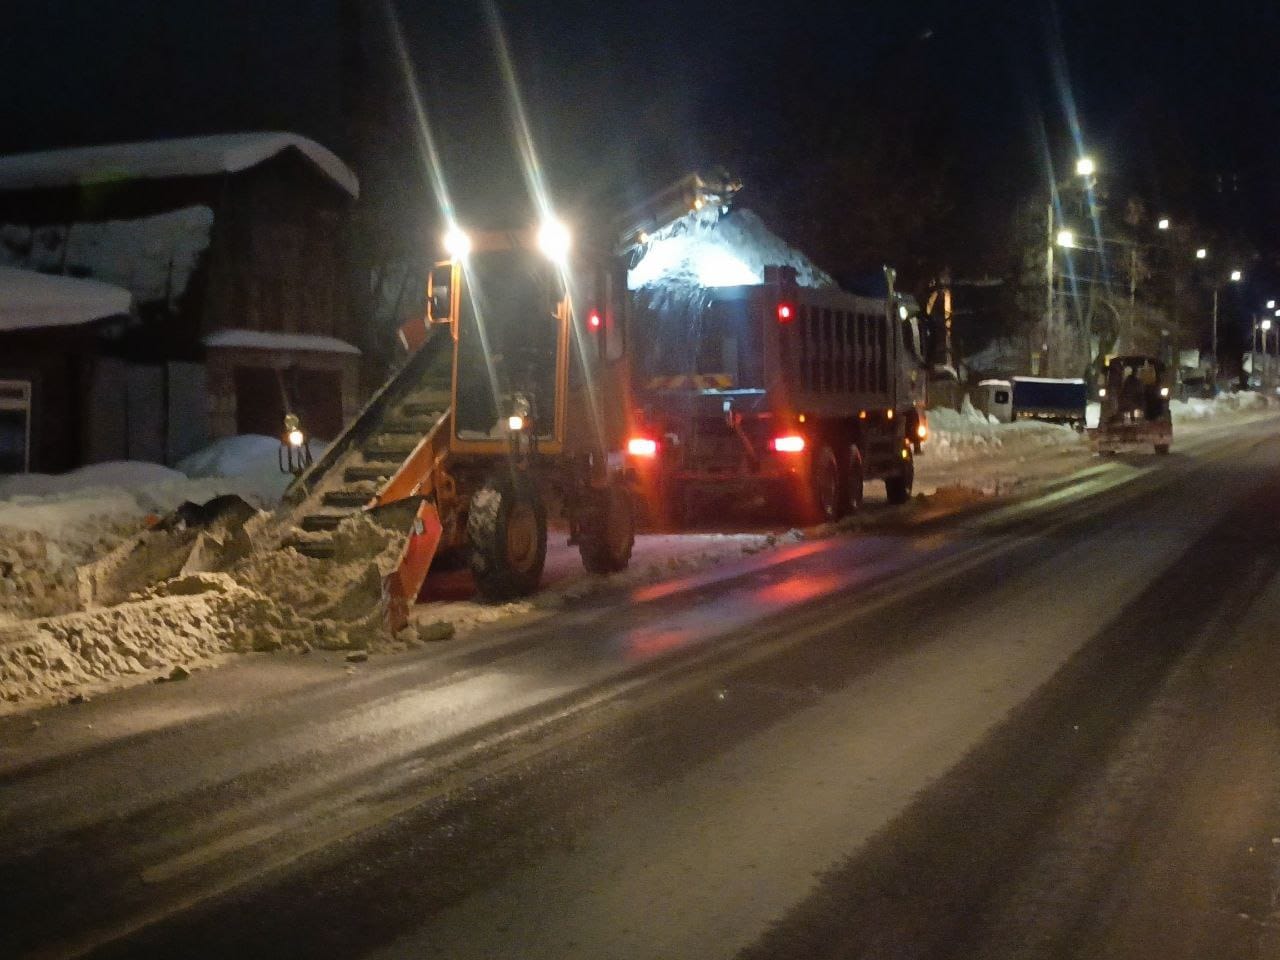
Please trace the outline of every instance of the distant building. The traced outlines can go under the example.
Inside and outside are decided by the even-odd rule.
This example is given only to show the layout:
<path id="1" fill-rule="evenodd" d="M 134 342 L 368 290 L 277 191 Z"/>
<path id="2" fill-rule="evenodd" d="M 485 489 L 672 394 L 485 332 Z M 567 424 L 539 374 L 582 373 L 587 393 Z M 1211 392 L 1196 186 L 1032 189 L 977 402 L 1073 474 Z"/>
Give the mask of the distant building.
<path id="1" fill-rule="evenodd" d="M 32 399 L 32 470 L 58 471 L 89 462 L 126 458 L 172 463 L 218 436 L 249 432 L 279 434 L 286 406 L 299 414 L 311 435 L 330 440 L 359 407 L 359 361 L 366 336 L 350 310 L 344 251 L 348 218 L 359 188 L 354 174 L 332 153 L 313 141 L 289 133 L 245 133 L 0 156 L 0 266 L 107 283 L 128 292 L 133 301 L 125 323 L 77 330 L 89 339 L 77 347 L 77 372 L 58 388 L 30 357 L 67 337 L 66 325 L 26 330 L 27 353 L 0 352 L 0 381 L 25 384 Z M 56 410 L 82 424 L 77 430 L 55 429 L 40 412 Z"/>

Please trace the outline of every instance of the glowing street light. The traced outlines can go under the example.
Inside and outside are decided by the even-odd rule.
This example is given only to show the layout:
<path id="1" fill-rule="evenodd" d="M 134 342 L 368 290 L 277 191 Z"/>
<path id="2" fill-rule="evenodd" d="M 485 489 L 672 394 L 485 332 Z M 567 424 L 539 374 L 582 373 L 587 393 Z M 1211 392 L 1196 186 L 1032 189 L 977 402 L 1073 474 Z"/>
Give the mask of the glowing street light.
<path id="1" fill-rule="evenodd" d="M 1170 229 L 1170 220 L 1167 218 L 1159 218 L 1157 225 L 1157 229 L 1164 231 Z"/>
<path id="2" fill-rule="evenodd" d="M 1086 156 L 1078 159 L 1075 166 L 1076 175 L 1087 177 L 1095 174 L 1096 166 L 1092 158 Z"/>
<path id="3" fill-rule="evenodd" d="M 1264 333 L 1270 330 L 1272 326 L 1272 320 L 1269 318 L 1267 318 L 1262 320 L 1260 324 L 1260 328 Z"/>
<path id="4" fill-rule="evenodd" d="M 1266 309 L 1274 309 L 1276 306 L 1276 301 L 1273 299 L 1269 299 L 1271 300 L 1266 301 Z"/>
<path id="5" fill-rule="evenodd" d="M 1241 281 L 1242 277 L 1242 271 L 1237 269 L 1230 272 L 1230 282 L 1237 282 Z"/>
<path id="6" fill-rule="evenodd" d="M 1068 229 L 1063 229 L 1058 232 L 1056 240 L 1057 245 L 1066 248 L 1072 248 L 1075 246 L 1074 241 L 1074 234 L 1072 230 Z"/>
<path id="7" fill-rule="evenodd" d="M 1202 260 L 1207 258 L 1207 249 L 1202 247 L 1197 249 L 1195 253 L 1195 257 Z"/>

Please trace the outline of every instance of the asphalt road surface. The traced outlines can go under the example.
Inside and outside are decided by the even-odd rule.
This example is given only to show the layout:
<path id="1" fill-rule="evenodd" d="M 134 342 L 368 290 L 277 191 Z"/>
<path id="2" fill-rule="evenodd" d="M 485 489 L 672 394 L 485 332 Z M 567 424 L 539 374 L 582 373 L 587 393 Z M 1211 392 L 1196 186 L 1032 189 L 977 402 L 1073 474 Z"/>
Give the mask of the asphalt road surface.
<path id="1" fill-rule="evenodd" d="M 1184 443 L 1170 456 L 1110 458 L 1032 496 L 964 514 L 806 543 L 666 584 L 591 598 L 543 620 L 357 666 L 277 657 L 0 722 L 0 955 L 137 957 L 762 958 L 1244 958 L 1280 956 L 1280 426 L 1275 418 Z"/>

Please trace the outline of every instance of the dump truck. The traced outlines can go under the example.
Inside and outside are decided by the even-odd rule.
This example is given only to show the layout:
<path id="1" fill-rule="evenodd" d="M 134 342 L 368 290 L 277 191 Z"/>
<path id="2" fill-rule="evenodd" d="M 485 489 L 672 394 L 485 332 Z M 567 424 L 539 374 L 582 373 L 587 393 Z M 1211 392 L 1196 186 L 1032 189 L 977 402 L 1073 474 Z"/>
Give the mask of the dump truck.
<path id="1" fill-rule="evenodd" d="M 566 227 L 550 221 L 540 228 L 469 233 L 453 228 L 446 239 L 449 255 L 430 271 L 424 332 L 400 339 L 418 347 L 323 456 L 299 477 L 286 496 L 286 507 L 298 516 L 299 535 L 287 545 L 314 556 L 326 556 L 326 535 L 355 510 L 400 518 L 407 535 L 396 567 L 382 583 L 385 620 L 392 632 L 404 625 L 434 559 L 448 551 L 467 558 L 479 594 L 496 602 L 526 595 L 538 588 L 546 555 L 549 511 L 566 518 L 569 538 L 589 571 L 610 572 L 627 567 L 634 540 L 634 496 L 624 457 L 626 352 L 615 260 L 575 253 Z"/>
<path id="2" fill-rule="evenodd" d="M 915 457 L 927 435 L 925 367 L 914 301 L 896 294 L 894 270 L 886 268 L 882 288 L 868 296 L 849 293 L 828 282 L 820 287 L 801 285 L 794 265 L 763 263 L 759 280 L 720 249 L 709 249 L 704 262 L 682 262 L 675 280 L 633 291 L 631 427 L 627 453 L 648 515 L 657 524 L 680 526 L 692 504 L 708 499 L 763 502 L 794 522 L 833 521 L 861 508 L 865 483 L 882 480 L 891 503 L 904 503 L 912 493 Z M 651 257 L 654 244 L 670 237 L 687 254 L 711 219 L 726 213 L 726 193 L 696 181 L 683 193 L 685 222 L 662 238 L 634 228 L 625 243 Z M 765 243 L 760 257 L 772 256 L 778 245 Z M 642 271 L 647 261 L 633 253 Z"/>

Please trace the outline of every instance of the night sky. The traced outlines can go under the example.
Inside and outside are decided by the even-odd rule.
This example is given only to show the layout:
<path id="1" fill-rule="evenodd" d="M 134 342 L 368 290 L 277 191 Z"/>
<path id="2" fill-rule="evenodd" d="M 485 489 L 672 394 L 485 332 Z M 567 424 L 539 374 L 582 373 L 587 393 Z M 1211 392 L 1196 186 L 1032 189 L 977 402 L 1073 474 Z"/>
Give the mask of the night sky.
<path id="1" fill-rule="evenodd" d="M 1046 155 L 1064 170 L 1072 155 L 1070 101 L 1084 141 L 1110 178 L 1169 207 L 1230 221 L 1263 250 L 1279 248 L 1280 6 L 1260 1 L 1146 3 L 1100 0 L 1033 2 L 708 3 L 703 0 L 656 0 L 638 5 L 567 1 L 500 5 L 539 149 L 557 202 L 572 211 L 617 204 L 693 169 L 721 162 L 745 178 L 753 204 L 783 218 L 803 200 L 810 220 L 822 216 L 797 185 L 821 176 L 824 156 L 858 157 L 865 141 L 876 181 L 850 185 L 834 199 L 828 217 L 857 221 L 860 188 L 869 209 L 888 182 L 940 193 L 937 217 L 899 230 L 969 251 L 989 251 L 1000 243 L 1013 201 L 1046 188 Z M 400 80 L 379 15 L 364 43 L 364 99 L 355 98 L 339 0 L 236 0 L 178 4 L 153 0 L 56 0 L 10 8 L 0 50 L 4 89 L 0 151 L 248 129 L 290 129 L 312 136 L 362 165 L 366 180 L 398 170 L 394 192 L 428 224 L 435 218 Z M 504 97 L 482 4 L 402 3 L 398 6 L 408 47 L 458 208 L 490 215 L 522 190 Z M 382 97 L 387 113 L 376 136 L 407 165 L 370 166 L 354 147 L 343 105 Z"/>

